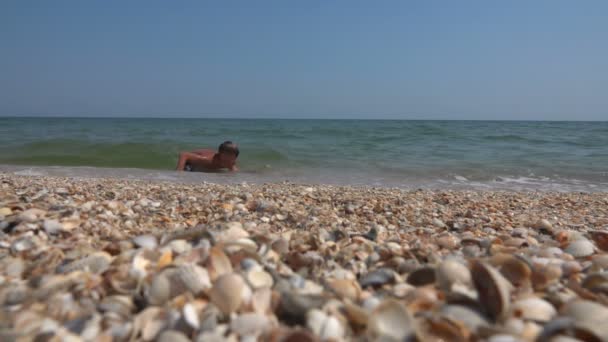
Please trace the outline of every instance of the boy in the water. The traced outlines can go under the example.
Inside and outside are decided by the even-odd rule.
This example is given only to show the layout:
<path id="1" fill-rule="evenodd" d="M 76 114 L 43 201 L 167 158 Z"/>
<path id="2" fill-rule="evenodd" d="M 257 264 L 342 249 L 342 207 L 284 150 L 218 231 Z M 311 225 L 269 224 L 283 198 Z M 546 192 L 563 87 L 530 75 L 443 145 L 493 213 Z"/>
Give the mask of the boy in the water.
<path id="1" fill-rule="evenodd" d="M 236 160 L 239 154 L 238 145 L 230 141 L 226 141 L 220 145 L 217 152 L 210 149 L 201 149 L 189 152 L 180 152 L 176 170 L 181 171 L 212 172 L 217 172 L 223 169 L 227 169 L 230 171 L 237 171 Z"/>

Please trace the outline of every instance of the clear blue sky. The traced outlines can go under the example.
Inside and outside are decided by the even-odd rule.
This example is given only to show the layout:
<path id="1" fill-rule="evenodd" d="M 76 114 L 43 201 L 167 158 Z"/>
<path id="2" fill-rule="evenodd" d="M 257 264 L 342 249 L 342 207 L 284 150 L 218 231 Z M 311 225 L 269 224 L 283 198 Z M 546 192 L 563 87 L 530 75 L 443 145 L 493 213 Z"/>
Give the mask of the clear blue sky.
<path id="1" fill-rule="evenodd" d="M 400 119 L 505 119 L 608 120 L 608 1 L 350 1 L 50 1 L 6 0 L 0 1 L 0 115 L 152 116 L 393 118 Z"/>

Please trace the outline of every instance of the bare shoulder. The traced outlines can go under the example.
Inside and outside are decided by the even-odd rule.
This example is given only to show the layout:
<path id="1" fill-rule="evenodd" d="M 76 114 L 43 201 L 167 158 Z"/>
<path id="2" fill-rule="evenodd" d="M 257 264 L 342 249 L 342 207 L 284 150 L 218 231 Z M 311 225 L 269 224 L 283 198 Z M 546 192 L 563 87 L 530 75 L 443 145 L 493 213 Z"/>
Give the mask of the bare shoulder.
<path id="1" fill-rule="evenodd" d="M 215 152 L 214 150 L 208 149 L 199 149 L 191 151 L 191 153 L 199 155 L 203 157 L 210 158 L 211 158 L 214 156 Z"/>

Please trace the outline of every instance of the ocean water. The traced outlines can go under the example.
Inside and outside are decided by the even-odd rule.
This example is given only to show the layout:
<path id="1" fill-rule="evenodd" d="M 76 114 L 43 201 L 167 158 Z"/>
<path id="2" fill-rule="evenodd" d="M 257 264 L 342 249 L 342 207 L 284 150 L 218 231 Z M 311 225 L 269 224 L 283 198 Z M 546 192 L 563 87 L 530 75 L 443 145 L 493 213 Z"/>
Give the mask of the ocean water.
<path id="1" fill-rule="evenodd" d="M 106 175 L 142 178 L 178 179 L 190 181 L 281 181 L 410 187 L 442 187 L 608 191 L 608 122 L 429 121 L 337 120 L 206 119 L 76 118 L 0 118 L 0 171 L 33 174 L 73 175 L 84 176 Z M 241 150 L 238 165 L 242 171 L 235 175 L 184 174 L 173 172 L 179 151 L 208 147 L 215 148 L 225 140 L 237 141 Z"/>

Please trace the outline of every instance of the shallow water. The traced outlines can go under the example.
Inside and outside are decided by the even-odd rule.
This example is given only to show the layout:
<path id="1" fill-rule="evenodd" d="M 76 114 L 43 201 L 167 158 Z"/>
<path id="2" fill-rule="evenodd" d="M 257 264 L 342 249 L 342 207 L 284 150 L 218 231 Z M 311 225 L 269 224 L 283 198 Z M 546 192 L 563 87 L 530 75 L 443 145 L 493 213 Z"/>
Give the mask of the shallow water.
<path id="1" fill-rule="evenodd" d="M 589 191 L 605 191 L 608 187 L 608 122 L 510 122 L 488 121 L 399 121 L 353 120 L 232 120 L 210 119 L 92 119 L 58 118 L 0 118 L 0 163 L 6 171 L 9 165 L 42 166 L 30 172 L 67 174 L 76 173 L 86 176 L 108 173 L 127 178 L 131 172 L 136 177 L 187 180 L 216 179 L 220 181 L 292 181 L 296 182 L 411 187 L 458 187 L 534 189 Z M 179 151 L 206 147 L 215 148 L 224 140 L 235 140 L 240 146 L 239 168 L 243 171 L 238 175 L 184 175 L 173 172 Z M 49 166 L 84 166 L 96 168 L 49 168 Z"/>

